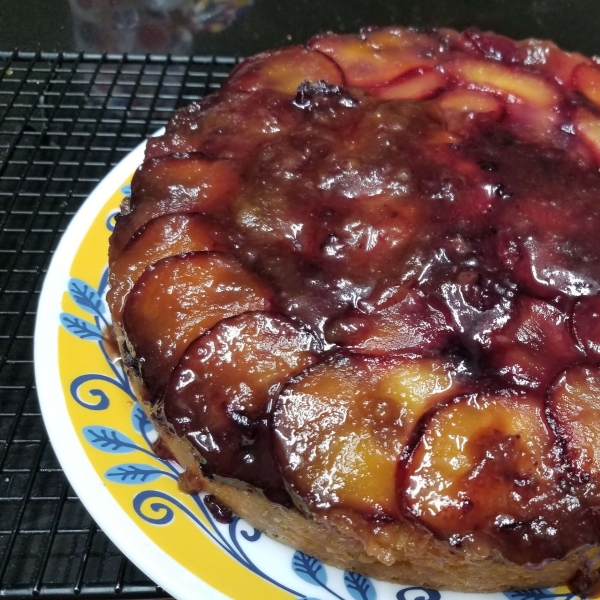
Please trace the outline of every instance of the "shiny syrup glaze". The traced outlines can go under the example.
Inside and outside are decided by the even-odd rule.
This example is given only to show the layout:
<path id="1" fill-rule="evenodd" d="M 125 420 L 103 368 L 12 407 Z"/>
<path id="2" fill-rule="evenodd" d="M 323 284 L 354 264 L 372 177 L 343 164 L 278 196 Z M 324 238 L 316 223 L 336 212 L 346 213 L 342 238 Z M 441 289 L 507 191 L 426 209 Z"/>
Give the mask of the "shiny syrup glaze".
<path id="1" fill-rule="evenodd" d="M 149 139 L 145 162 L 134 176 L 131 201 L 124 206 L 111 239 L 110 265 L 132 275 L 113 276 L 113 310 L 122 319 L 155 410 L 202 453 L 206 475 L 236 478 L 261 488 L 271 499 L 322 514 L 340 508 L 377 522 L 410 520 L 457 547 L 487 548 L 523 565 L 561 557 L 578 546 L 600 542 L 597 514 L 600 503 L 600 374 L 600 245 L 600 67 L 583 56 L 565 53 L 549 42 L 516 42 L 489 33 L 440 30 L 426 34 L 399 28 L 369 30 L 358 36 L 321 35 L 307 45 L 259 55 L 241 64 L 217 94 L 177 112 L 161 137 Z M 197 237 L 163 252 L 171 234 L 152 234 L 154 220 L 171 213 L 200 215 Z M 171 301 L 172 289 L 193 279 L 200 268 L 203 292 Z M 218 310 L 219 298 L 228 298 L 226 310 Z"/>

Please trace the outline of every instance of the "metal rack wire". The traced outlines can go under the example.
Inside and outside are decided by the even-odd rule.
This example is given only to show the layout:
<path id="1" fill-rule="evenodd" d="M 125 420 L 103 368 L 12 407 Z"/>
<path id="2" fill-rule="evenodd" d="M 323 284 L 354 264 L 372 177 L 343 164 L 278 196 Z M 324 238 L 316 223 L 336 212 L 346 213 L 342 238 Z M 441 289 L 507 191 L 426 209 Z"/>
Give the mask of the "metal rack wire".
<path id="1" fill-rule="evenodd" d="M 26 53 L 14 51 L 0 54 L 0 596 L 17 597 L 45 596 L 54 598 L 78 595 L 93 597 L 163 597 L 167 595 L 123 556 L 90 518 L 62 472 L 46 435 L 37 400 L 32 358 L 35 313 L 42 282 L 58 240 L 75 212 L 107 171 L 148 135 L 165 124 L 174 109 L 199 98 L 219 86 L 237 60 L 229 57 L 195 57 L 70 54 L 62 53 Z"/>

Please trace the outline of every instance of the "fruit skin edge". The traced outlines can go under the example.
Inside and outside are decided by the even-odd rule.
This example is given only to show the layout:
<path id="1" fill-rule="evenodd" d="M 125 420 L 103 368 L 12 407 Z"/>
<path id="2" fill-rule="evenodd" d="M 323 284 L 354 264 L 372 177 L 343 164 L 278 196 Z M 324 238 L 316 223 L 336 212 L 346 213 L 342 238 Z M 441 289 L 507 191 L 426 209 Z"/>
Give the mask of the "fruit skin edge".
<path id="1" fill-rule="evenodd" d="M 291 597 L 266 582 L 270 581 L 297 597 L 313 600 L 308 596 L 287 587 L 260 571 L 243 550 L 238 534 L 247 542 L 257 542 L 261 537 L 261 532 L 244 530 L 242 521 L 236 518 L 228 527 L 216 524 L 199 496 L 188 496 L 177 489 L 177 467 L 156 456 L 150 447 L 156 435 L 143 411 L 138 405 L 123 369 L 113 364 L 104 342 L 103 328 L 109 326 L 104 298 L 107 284 L 107 272 L 104 255 L 97 253 L 96 248 L 105 246 L 121 201 L 129 192 L 130 176 L 99 213 L 76 253 L 71 269 L 72 277 L 62 303 L 64 311 L 60 316 L 59 345 L 60 374 L 69 412 L 83 447 L 99 476 L 107 483 L 111 493 L 130 517 L 151 537 L 156 526 L 183 525 L 184 538 L 189 535 L 189 520 L 204 533 L 200 537 L 209 543 L 202 554 L 204 567 L 208 566 L 207 559 L 222 555 L 213 551 L 209 539 L 218 545 L 241 565 L 244 576 L 226 577 L 229 582 L 251 579 L 229 591 L 247 599 L 249 588 L 256 592 L 257 580 L 269 587 L 256 597 L 263 597 L 268 588 L 268 598 Z M 290 565 L 296 576 L 328 593 L 326 597 L 346 599 L 327 586 L 327 568 L 320 561 L 296 551 Z M 377 600 L 377 589 L 368 578 L 352 573 L 344 573 L 344 582 L 349 600 Z M 504 597 L 514 600 L 543 600 L 553 598 L 572 600 L 579 598 L 564 588 L 540 590 L 505 592 Z M 130 423 L 126 434 L 110 426 L 116 421 L 112 417 L 105 426 L 98 425 L 97 414 L 111 407 L 111 397 L 121 413 L 131 410 L 130 418 L 118 418 L 119 423 Z M 407 587 L 395 593 L 398 600 L 419 597 L 429 600 L 438 600 L 443 597 L 439 592 L 425 588 Z M 174 542 L 165 544 L 161 534 L 160 545 L 176 558 L 186 549 L 179 544 L 180 536 L 174 535 Z M 220 574 L 212 584 L 210 574 L 202 573 L 201 578 L 220 589 L 223 582 L 222 569 L 215 565 L 208 571 Z M 86 280 L 92 270 L 102 273 L 97 290 Z M 124 453 L 136 453 L 136 462 L 117 464 L 116 459 Z M 89 348 L 91 341 L 98 347 L 92 364 Z M 192 560 L 190 570 L 197 574 L 198 562 Z M 132 494 L 134 486 L 144 486 L 144 491 Z M 100 372 L 87 373 L 91 365 Z M 159 480 L 162 486 L 147 486 Z M 190 553 L 183 552 L 181 563 L 185 565 L 185 555 Z M 75 356 L 80 357 L 82 364 L 71 358 Z M 195 557 L 200 554 L 199 548 L 194 548 Z M 176 520 L 178 514 L 186 516 Z"/>

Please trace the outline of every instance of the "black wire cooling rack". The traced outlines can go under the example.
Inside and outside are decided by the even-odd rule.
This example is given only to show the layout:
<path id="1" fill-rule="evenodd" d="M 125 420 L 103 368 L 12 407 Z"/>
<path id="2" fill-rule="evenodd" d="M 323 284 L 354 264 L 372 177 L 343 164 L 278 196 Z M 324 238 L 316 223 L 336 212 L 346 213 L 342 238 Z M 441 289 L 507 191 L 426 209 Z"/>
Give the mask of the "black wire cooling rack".
<path id="1" fill-rule="evenodd" d="M 99 597 L 164 597 L 168 596 L 121 554 L 89 516 L 63 474 L 47 437 L 38 406 L 32 356 L 34 324 L 40 289 L 54 249 L 73 215 L 104 174 L 141 141 L 166 123 L 173 110 L 218 88 L 237 60 L 226 57 L 190 57 L 0 52 L 0 597 L 71 597 L 75 595 Z"/>

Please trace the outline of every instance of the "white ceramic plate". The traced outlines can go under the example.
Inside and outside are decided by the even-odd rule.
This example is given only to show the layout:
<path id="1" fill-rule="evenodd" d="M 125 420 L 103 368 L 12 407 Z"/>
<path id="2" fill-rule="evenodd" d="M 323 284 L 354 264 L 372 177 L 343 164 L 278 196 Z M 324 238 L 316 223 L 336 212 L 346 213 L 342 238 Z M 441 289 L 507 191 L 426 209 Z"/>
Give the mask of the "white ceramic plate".
<path id="1" fill-rule="evenodd" d="M 74 217 L 55 254 L 41 293 L 35 333 L 35 371 L 42 412 L 56 454 L 71 484 L 99 526 L 138 567 L 177 599 L 272 600 L 298 598 L 313 600 L 456 600 L 474 596 L 385 583 L 338 570 L 267 538 L 239 519 L 228 525 L 217 524 L 198 496 L 183 495 L 177 487 L 177 466 L 155 456 L 150 445 L 156 436 L 135 399 L 119 363 L 113 363 L 110 346 L 104 342 L 104 329 L 109 326 L 109 315 L 105 303 L 108 238 L 121 200 L 127 193 L 132 174 L 143 159 L 144 145 L 139 146 L 105 177 Z M 569 600 L 575 597 L 565 589 L 487 595 L 485 600 L 543 600 L 553 598 Z"/>

